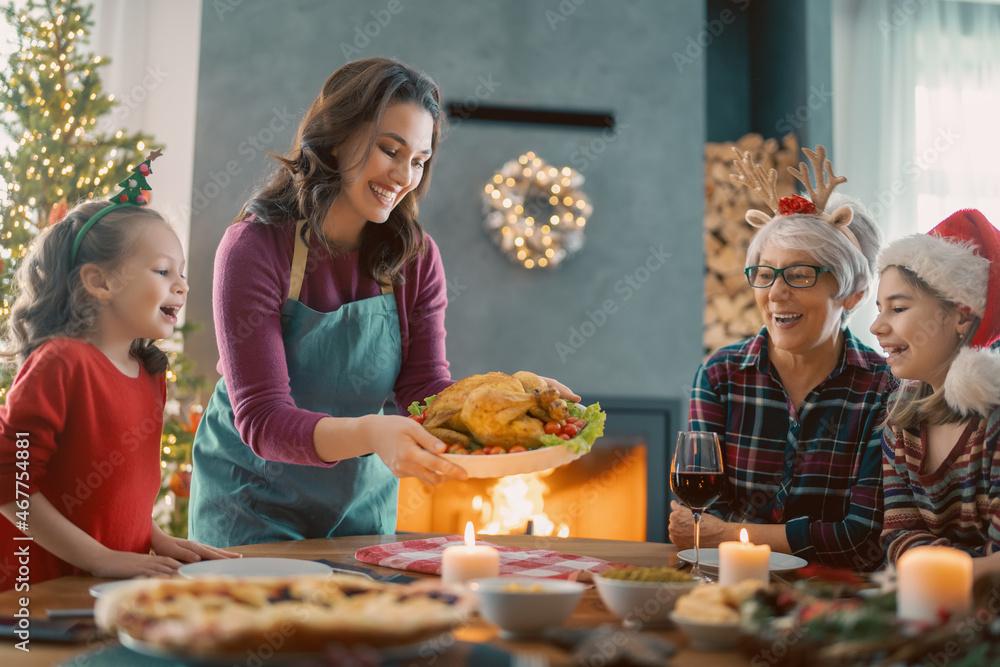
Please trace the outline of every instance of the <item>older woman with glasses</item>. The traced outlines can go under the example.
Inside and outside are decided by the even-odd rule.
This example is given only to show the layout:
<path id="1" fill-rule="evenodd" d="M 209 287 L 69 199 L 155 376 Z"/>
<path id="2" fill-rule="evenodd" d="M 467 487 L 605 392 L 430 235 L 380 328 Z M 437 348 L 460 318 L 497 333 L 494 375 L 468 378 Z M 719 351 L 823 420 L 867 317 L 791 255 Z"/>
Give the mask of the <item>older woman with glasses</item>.
<path id="1" fill-rule="evenodd" d="M 777 200 L 762 171 L 745 156 L 740 180 L 763 187 L 776 214 L 773 218 L 755 210 L 747 218 L 762 227 L 748 247 L 746 274 L 765 324 L 756 336 L 720 349 L 697 370 L 689 409 L 690 429 L 716 432 L 722 442 L 727 489 L 701 520 L 701 546 L 716 546 L 722 541 L 739 540 L 740 528 L 747 528 L 751 541 L 828 566 L 870 571 L 885 559 L 878 542 L 882 521 L 880 429 L 894 381 L 883 358 L 857 340 L 847 328 L 848 318 L 870 289 L 881 238 L 876 224 L 859 203 L 844 199 L 839 207 L 825 205 L 837 182 L 820 146 L 818 155 L 807 150 L 818 178 L 823 176 L 825 162 L 830 181 L 814 190 L 806 180 L 813 202 L 797 196 Z M 681 549 L 691 543 L 692 513 L 674 501 L 670 518 L 670 537 Z"/>

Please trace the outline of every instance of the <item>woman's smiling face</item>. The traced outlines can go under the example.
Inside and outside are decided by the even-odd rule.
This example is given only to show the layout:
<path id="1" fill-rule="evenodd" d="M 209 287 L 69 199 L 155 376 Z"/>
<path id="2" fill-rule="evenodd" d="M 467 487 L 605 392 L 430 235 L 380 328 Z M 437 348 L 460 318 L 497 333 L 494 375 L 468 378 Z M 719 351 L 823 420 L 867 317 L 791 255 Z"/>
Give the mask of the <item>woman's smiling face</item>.
<path id="1" fill-rule="evenodd" d="M 780 275 L 771 286 L 766 288 L 754 288 L 754 296 L 768 332 L 771 346 L 793 354 L 807 354 L 816 348 L 827 347 L 839 337 L 844 307 L 852 308 L 861 299 L 860 294 L 836 300 L 839 288 L 836 278 L 831 273 L 820 273 L 814 286 L 803 288 L 791 288 Z M 817 265 L 816 260 L 809 252 L 776 247 L 769 243 L 762 248 L 758 264 L 780 269 L 794 265 Z"/>
<path id="2" fill-rule="evenodd" d="M 350 140 L 335 151 L 338 162 L 345 171 L 342 189 L 330 207 L 338 223 L 354 227 L 369 221 L 379 223 L 385 222 L 393 208 L 422 181 L 425 163 L 430 159 L 434 121 L 429 112 L 416 104 L 400 103 L 389 106 L 376 133 L 374 147 L 366 157 L 364 151 L 368 148 L 370 126 L 355 133 Z"/>
<path id="3" fill-rule="evenodd" d="M 962 336 L 971 326 L 969 317 L 959 308 L 945 303 L 908 281 L 897 267 L 891 265 L 882 273 L 878 288 L 876 305 L 879 313 L 870 330 L 888 355 L 887 362 L 897 378 L 927 382 L 936 390 L 941 387 Z"/>

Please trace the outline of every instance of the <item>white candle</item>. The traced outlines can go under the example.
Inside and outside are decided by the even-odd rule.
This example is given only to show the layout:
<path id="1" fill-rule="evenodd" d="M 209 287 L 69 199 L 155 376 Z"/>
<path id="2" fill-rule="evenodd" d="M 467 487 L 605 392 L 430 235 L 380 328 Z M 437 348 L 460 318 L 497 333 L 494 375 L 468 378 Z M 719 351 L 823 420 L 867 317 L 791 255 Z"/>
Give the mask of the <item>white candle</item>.
<path id="1" fill-rule="evenodd" d="M 965 614 L 971 610 L 973 575 L 973 561 L 970 554 L 949 547 L 933 546 L 919 546 L 905 551 L 897 561 L 897 615 L 900 619 L 923 621 L 936 624 L 943 622 L 941 611 L 951 614 Z"/>
<path id="2" fill-rule="evenodd" d="M 451 546 L 444 549 L 442 559 L 442 578 L 445 583 L 461 583 L 478 578 L 495 577 L 499 575 L 499 553 L 495 548 L 485 545 L 475 545 L 475 534 L 472 522 L 467 523 L 465 534 L 465 545 Z"/>
<path id="3" fill-rule="evenodd" d="M 766 545 L 755 545 L 749 542 L 748 534 L 745 528 L 740 530 L 740 542 L 731 541 L 719 543 L 719 583 L 723 585 L 732 585 L 747 579 L 752 579 L 760 581 L 766 585 L 769 581 L 769 567 L 770 547 Z"/>

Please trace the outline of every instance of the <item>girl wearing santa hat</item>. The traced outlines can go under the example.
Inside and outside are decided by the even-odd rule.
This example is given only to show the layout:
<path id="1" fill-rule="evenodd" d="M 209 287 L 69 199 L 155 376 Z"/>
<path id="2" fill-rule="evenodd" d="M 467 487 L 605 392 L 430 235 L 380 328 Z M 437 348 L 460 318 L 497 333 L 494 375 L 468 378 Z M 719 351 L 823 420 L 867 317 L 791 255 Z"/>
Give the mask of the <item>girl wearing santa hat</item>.
<path id="1" fill-rule="evenodd" d="M 879 256 L 878 316 L 871 327 L 887 355 L 893 374 L 906 381 L 891 398 L 883 440 L 883 465 L 885 512 L 881 539 L 891 564 L 906 550 L 919 545 L 947 545 L 984 558 L 976 559 L 976 574 L 1000 569 L 1000 421 L 1000 352 L 990 348 L 1000 337 L 1000 232 L 977 210 L 965 210 L 955 213 L 925 235 L 910 236 L 890 244 Z"/>

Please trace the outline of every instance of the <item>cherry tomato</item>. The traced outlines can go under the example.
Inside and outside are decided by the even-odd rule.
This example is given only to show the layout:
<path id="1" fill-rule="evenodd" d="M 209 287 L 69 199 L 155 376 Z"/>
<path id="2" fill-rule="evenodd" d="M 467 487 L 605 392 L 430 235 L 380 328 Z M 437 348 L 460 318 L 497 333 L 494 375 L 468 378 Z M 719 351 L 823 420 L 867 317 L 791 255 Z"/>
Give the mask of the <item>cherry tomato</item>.
<path id="1" fill-rule="evenodd" d="M 426 406 L 421 412 L 421 416 L 425 416 L 427 411 L 429 408 L 429 406 Z"/>
<path id="2" fill-rule="evenodd" d="M 568 424 L 563 427 L 561 433 L 573 437 L 577 435 L 579 431 L 577 424 Z"/>
<path id="3" fill-rule="evenodd" d="M 506 454 L 507 450 L 502 447 L 498 446 L 486 447 L 486 453 L 489 455 L 497 455 Z"/>
<path id="4" fill-rule="evenodd" d="M 487 453 L 482 449 L 474 449 L 469 452 L 469 455 L 484 455 Z"/>
<path id="5" fill-rule="evenodd" d="M 516 453 L 523 452 L 527 451 L 526 447 L 520 445 L 516 445 L 507 450 L 507 453 Z"/>
<path id="6" fill-rule="evenodd" d="M 558 437 L 564 440 L 568 440 L 572 437 L 564 433 L 560 433 L 559 435 L 558 433 Z"/>
<path id="7" fill-rule="evenodd" d="M 468 450 L 461 445 L 456 443 L 449 446 L 447 452 L 451 454 L 468 454 Z"/>
<path id="8" fill-rule="evenodd" d="M 565 418 L 567 419 L 565 420 L 567 424 L 574 424 L 579 422 L 578 418 L 570 416 L 570 417 Z"/>
<path id="9" fill-rule="evenodd" d="M 425 421 L 425 417 L 421 414 L 422 415 L 410 415 L 410 418 L 420 424 L 421 424 Z"/>
<path id="10" fill-rule="evenodd" d="M 557 434 L 561 430 L 562 426 L 559 422 L 553 421 L 549 421 L 544 426 L 544 432 L 547 434 Z"/>

